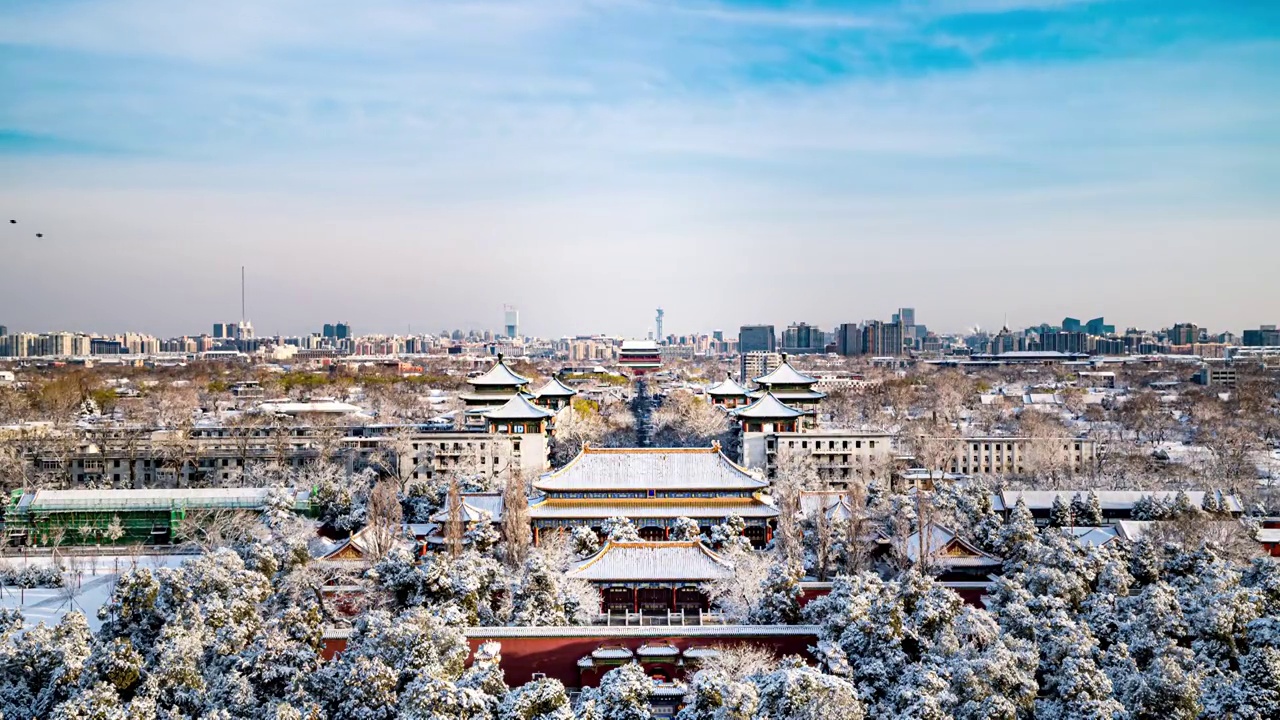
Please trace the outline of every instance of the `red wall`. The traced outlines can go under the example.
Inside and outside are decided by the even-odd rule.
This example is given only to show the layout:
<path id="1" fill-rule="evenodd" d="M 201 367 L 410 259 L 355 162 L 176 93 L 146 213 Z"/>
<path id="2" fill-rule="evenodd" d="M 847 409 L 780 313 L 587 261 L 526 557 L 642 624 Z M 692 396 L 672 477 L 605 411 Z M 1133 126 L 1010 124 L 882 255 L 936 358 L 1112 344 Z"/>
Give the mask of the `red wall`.
<path id="1" fill-rule="evenodd" d="M 685 637 L 679 634 L 680 628 L 672 628 L 672 635 L 656 637 L 606 637 L 590 633 L 590 628 L 584 628 L 584 635 L 571 637 L 493 637 L 478 633 L 468 638 L 472 652 L 483 642 L 492 640 L 501 644 L 502 667 L 508 684 L 513 686 L 525 684 L 531 680 L 534 673 L 541 673 L 561 681 L 568 687 L 579 687 L 579 675 L 578 661 L 603 645 L 624 646 L 634 650 L 645 644 L 660 644 L 669 642 L 682 650 L 692 647 L 746 643 L 771 647 L 779 657 L 795 654 L 809 658 L 809 647 L 817 643 L 816 635 L 810 634 L 755 637 L 736 635 Z M 326 639 L 323 654 L 326 659 L 331 659 L 345 647 L 346 639 Z"/>

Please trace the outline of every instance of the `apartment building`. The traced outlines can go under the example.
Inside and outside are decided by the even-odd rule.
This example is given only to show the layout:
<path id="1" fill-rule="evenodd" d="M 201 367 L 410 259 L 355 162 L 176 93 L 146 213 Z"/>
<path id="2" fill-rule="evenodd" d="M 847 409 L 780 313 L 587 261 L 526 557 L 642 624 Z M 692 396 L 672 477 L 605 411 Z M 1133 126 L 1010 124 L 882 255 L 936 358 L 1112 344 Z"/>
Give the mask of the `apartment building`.
<path id="1" fill-rule="evenodd" d="M 969 475 L 1018 475 L 1040 472 L 1050 469 L 1068 470 L 1073 473 L 1087 472 L 1097 461 L 1100 453 L 1099 443 L 1089 439 L 1070 437 L 1040 438 L 1016 437 L 964 437 L 945 440 L 954 444 L 954 453 L 947 471 Z"/>
<path id="2" fill-rule="evenodd" d="M 896 443 L 893 435 L 885 432 L 853 430 L 815 430 L 800 432 L 745 433 L 741 441 L 742 463 L 750 469 L 759 470 L 767 477 L 775 477 L 778 464 L 779 451 L 801 453 L 812 458 L 818 476 L 828 484 L 835 487 L 843 487 L 851 480 L 868 481 L 883 476 L 893 464 Z"/>

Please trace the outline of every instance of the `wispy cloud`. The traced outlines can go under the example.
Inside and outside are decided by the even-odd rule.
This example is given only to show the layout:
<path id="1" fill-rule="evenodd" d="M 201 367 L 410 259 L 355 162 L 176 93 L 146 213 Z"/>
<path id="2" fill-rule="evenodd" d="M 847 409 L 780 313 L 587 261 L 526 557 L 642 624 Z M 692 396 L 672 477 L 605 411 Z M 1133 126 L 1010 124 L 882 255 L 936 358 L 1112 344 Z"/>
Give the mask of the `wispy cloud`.
<path id="1" fill-rule="evenodd" d="M 672 300 L 707 308 L 698 322 L 730 324 L 733 303 L 762 314 L 768 303 L 730 290 L 730 299 L 708 301 L 704 287 L 681 287 L 689 267 L 730 258 L 740 278 L 761 271 L 758 253 L 780 242 L 795 250 L 795 273 L 820 256 L 833 273 L 878 262 L 899 271 L 913 266 L 898 249 L 944 268 L 966 267 L 965 243 L 1006 273 L 1037 253 L 1049 263 L 1067 241 L 1091 248 L 1124 247 L 1124 233 L 1088 226 L 1081 218 L 1106 217 L 1129 233 L 1181 221 L 1184 244 L 1230 215 L 1253 219 L 1232 242 L 1255 243 L 1277 218 L 1266 199 L 1280 189 L 1275 164 L 1280 143 L 1280 50 L 1273 24 L 1204 4 L 1176 14 L 1149 0 L 1085 3 L 997 0 L 850 4 L 560 0 L 422 3 L 376 0 L 355 11 L 337 0 L 201 3 L 120 0 L 69 4 L 16 1 L 0 6 L 0 129 L 5 194 L 55 215 L 56 198 L 74 194 L 87 228 L 110 238 L 195 236 L 204 243 L 237 232 L 248 238 L 235 252 L 277 254 L 310 273 L 325 267 L 309 251 L 338 252 L 347 236 L 410 260 L 387 272 L 408 285 L 414 264 L 469 264 L 468 252 L 520 260 L 489 278 L 519 288 L 524 267 L 556 253 L 586 253 L 623 275 L 597 287 L 602 294 L 630 278 L 634 248 L 658 248 L 680 260 L 645 272 Z M 834 301 L 845 285 L 835 279 L 799 288 L 789 314 Z M 640 313 L 627 304 L 565 310 L 604 330 L 613 315 Z M 973 311 L 935 294 L 942 325 L 968 323 Z M 439 308 L 441 323 L 484 315 L 482 300 L 465 300 L 461 309 Z M 451 297 L 474 297 L 451 275 L 432 279 Z M 372 321 L 392 321 L 400 306 L 361 305 Z M 107 268 L 136 259 L 92 251 L 82 256 Z M 0 306 L 11 307 L 29 286 L 0 288 Z M 536 298 L 518 300 L 547 316 L 560 304 Z M 192 251 L 210 268 L 222 261 L 202 245 Z M 1280 249 L 1258 244 L 1257 257 L 1280 262 Z M 895 288 L 869 281 L 867 302 Z M 184 233 L 192 217 L 219 232 Z M 30 247 L 17 260 L 31 266 L 46 261 Z M 1241 296 L 1215 301 L 1224 318 Z M 303 322 L 282 309 L 278 324 Z M 128 148 L 125 156 L 105 155 L 101 148 Z M 193 269 L 191 287 L 210 280 Z M 209 216 L 237 217 L 231 228 Z M 121 218 L 111 203 L 139 215 Z"/>

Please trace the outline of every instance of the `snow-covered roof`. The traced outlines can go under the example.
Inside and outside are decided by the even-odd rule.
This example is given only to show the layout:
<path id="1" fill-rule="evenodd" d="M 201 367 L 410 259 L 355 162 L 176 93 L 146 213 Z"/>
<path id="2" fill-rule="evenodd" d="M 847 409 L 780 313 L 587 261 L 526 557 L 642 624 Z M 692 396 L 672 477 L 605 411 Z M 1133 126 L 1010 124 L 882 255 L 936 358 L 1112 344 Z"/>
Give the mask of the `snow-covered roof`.
<path id="1" fill-rule="evenodd" d="M 771 392 L 767 392 L 761 397 L 749 405 L 731 413 L 738 417 L 761 419 L 789 419 L 803 416 L 805 412 L 786 405 Z"/>
<path id="2" fill-rule="evenodd" d="M 680 542 L 609 542 L 596 554 L 569 572 L 567 576 L 596 582 L 658 581 L 702 582 L 730 577 L 734 574 L 734 566 L 697 541 Z"/>
<path id="3" fill-rule="evenodd" d="M 723 381 L 707 388 L 705 392 L 709 395 L 720 397 L 744 397 L 748 394 L 748 390 L 730 377 L 726 377 Z"/>
<path id="4" fill-rule="evenodd" d="M 589 656 L 595 660 L 624 660 L 634 658 L 634 652 L 628 648 L 621 646 L 602 646 L 593 651 Z"/>
<path id="5" fill-rule="evenodd" d="M 354 414 L 363 412 L 360 408 L 352 404 L 333 400 L 300 401 L 280 400 L 273 400 L 260 403 L 257 409 L 262 412 L 292 415 L 312 413 L 331 414 Z"/>
<path id="6" fill-rule="evenodd" d="M 495 409 L 485 411 L 482 416 L 490 420 L 534 420 L 552 417 L 554 413 L 544 408 L 534 405 L 522 394 L 516 394 L 500 407 Z"/>
<path id="7" fill-rule="evenodd" d="M 778 367 L 765 375 L 752 379 L 756 385 L 812 385 L 818 382 L 817 378 L 801 373 L 784 360 Z"/>
<path id="8" fill-rule="evenodd" d="M 826 397 L 826 394 L 821 392 L 807 389 L 800 390 L 796 389 L 782 389 L 774 388 L 770 390 L 756 390 L 748 394 L 753 398 L 761 398 L 767 393 L 771 394 L 776 398 L 784 402 L 808 401 L 813 401 L 820 400 Z"/>
<path id="9" fill-rule="evenodd" d="M 779 514 L 774 507 L 754 498 L 736 499 L 720 499 L 668 501 L 664 499 L 648 500 L 627 500 L 623 499 L 603 501 L 583 500 L 555 500 L 549 499 L 530 505 L 530 518 L 536 520 L 596 519 L 601 520 L 619 516 L 633 519 L 656 518 L 676 518 L 680 517 L 722 519 L 734 514 L 743 518 L 773 518 Z"/>
<path id="10" fill-rule="evenodd" d="M 754 476 L 747 470 L 728 459 L 717 445 L 709 448 L 604 448 L 584 447 L 577 457 L 560 469 L 543 475 L 534 484 L 535 488 L 546 491 L 669 490 L 758 490 L 767 487 L 767 482 Z"/>
<path id="11" fill-rule="evenodd" d="M 491 521 L 496 522 L 501 519 L 504 507 L 504 499 L 500 493 L 471 493 L 462 495 L 462 504 L 461 513 L 463 522 L 477 522 L 487 517 Z M 431 516 L 430 520 L 437 523 L 448 522 L 450 517 L 451 504 L 447 497 L 443 509 Z"/>
<path id="12" fill-rule="evenodd" d="M 1074 538 L 1079 543 L 1087 547 L 1095 547 L 1105 545 L 1119 538 L 1119 531 L 1114 527 L 1077 526 L 1062 528 L 1063 533 Z"/>
<path id="13" fill-rule="evenodd" d="M 719 657 L 721 653 L 715 647 L 701 646 L 687 648 L 683 652 L 683 657 L 690 659 L 702 659 Z"/>
<path id="14" fill-rule="evenodd" d="M 982 551 L 950 530 L 942 526 L 934 525 L 925 540 L 925 552 L 937 561 L 949 567 L 995 567 L 1003 563 L 1000 559 Z M 905 550 L 908 557 L 912 562 L 918 561 L 920 553 L 920 533 L 910 534 L 905 541 Z"/>
<path id="15" fill-rule="evenodd" d="M 547 382 L 535 391 L 534 396 L 538 398 L 547 397 L 571 397 L 578 394 L 575 390 L 567 386 L 556 377 L 552 376 Z"/>
<path id="16" fill-rule="evenodd" d="M 806 517 L 813 517 L 820 509 L 829 521 L 840 522 L 849 520 L 852 515 L 852 511 L 845 493 L 841 492 L 806 492 L 801 494 L 801 511 Z"/>
<path id="17" fill-rule="evenodd" d="M 83 510 L 104 511 L 112 509 L 131 510 L 168 509 L 176 507 L 234 509 L 262 509 L 270 488 L 189 488 L 185 489 L 112 489 L 78 490 L 40 490 L 24 494 L 18 505 L 19 511 L 40 512 L 62 512 Z M 309 491 L 290 491 L 294 498 L 295 506 L 305 504 L 309 497 Z"/>
<path id="18" fill-rule="evenodd" d="M 1151 497 L 1167 503 L 1174 501 L 1179 491 L 1134 491 L 1094 490 L 1103 511 L 1131 511 L 1134 505 L 1144 497 Z M 1090 491 L 1062 490 L 1060 491 L 1005 491 L 1001 493 L 1004 507 L 1013 508 L 1020 497 L 1031 511 L 1048 511 L 1058 496 L 1069 503 L 1077 493 L 1085 498 Z M 1243 512 L 1243 507 L 1234 495 L 1222 495 L 1231 512 Z M 1196 507 L 1202 507 L 1205 491 L 1185 491 L 1191 503 Z"/>
<path id="19" fill-rule="evenodd" d="M 482 386 L 489 387 L 520 387 L 528 384 L 530 380 L 517 374 L 506 365 L 502 355 L 499 355 L 496 363 L 483 374 L 474 378 L 470 378 L 467 382 L 473 386 L 478 387 Z"/>
<path id="20" fill-rule="evenodd" d="M 637 649 L 636 654 L 640 656 L 659 657 L 673 657 L 678 656 L 682 653 L 676 646 L 668 642 L 669 643 L 646 643 L 642 645 Z"/>
<path id="21" fill-rule="evenodd" d="M 1280 543 L 1280 528 L 1262 528 L 1257 531 L 1256 538 L 1260 543 Z"/>

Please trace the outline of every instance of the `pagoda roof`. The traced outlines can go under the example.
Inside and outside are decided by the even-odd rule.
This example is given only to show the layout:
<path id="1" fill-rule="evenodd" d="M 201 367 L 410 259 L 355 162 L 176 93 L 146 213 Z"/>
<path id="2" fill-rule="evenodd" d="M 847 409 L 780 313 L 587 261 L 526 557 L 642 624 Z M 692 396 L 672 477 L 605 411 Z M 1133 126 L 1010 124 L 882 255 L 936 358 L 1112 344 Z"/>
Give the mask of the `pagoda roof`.
<path id="1" fill-rule="evenodd" d="M 576 457 L 560 469 L 543 475 L 534 484 L 535 488 L 546 491 L 673 490 L 763 490 L 768 484 L 725 456 L 718 445 L 707 448 L 597 448 L 585 446 Z"/>
<path id="2" fill-rule="evenodd" d="M 757 399 L 763 397 L 766 393 L 770 393 L 775 397 L 783 401 L 793 401 L 820 400 L 826 397 L 826 394 L 821 392 L 807 389 L 799 390 L 786 390 L 774 388 L 767 390 L 761 389 L 749 393 L 749 396 Z"/>
<path id="3" fill-rule="evenodd" d="M 708 388 L 706 391 L 708 395 L 723 397 L 744 397 L 748 395 L 748 390 L 730 377 L 726 377 L 726 379 L 719 383 Z"/>
<path id="4" fill-rule="evenodd" d="M 470 378 L 467 382 L 475 387 L 518 387 L 526 385 L 530 382 L 528 378 L 518 375 L 507 366 L 501 353 L 496 363 L 483 374 L 474 378 Z"/>
<path id="5" fill-rule="evenodd" d="M 577 395 L 577 391 L 567 386 L 556 377 L 552 376 L 548 381 L 534 392 L 535 398 L 550 397 L 569 397 Z"/>
<path id="6" fill-rule="evenodd" d="M 569 577 L 598 582 L 657 581 L 702 582 L 732 577 L 735 571 L 732 564 L 695 540 L 670 542 L 609 542 L 596 554 L 567 573 Z"/>
<path id="7" fill-rule="evenodd" d="M 786 405 L 771 392 L 767 392 L 750 405 L 732 412 L 735 416 L 752 419 L 788 419 L 795 418 L 805 415 L 804 411 Z"/>
<path id="8" fill-rule="evenodd" d="M 791 366 L 784 356 L 783 362 L 771 372 L 763 376 L 753 379 L 753 382 L 759 385 L 812 385 L 817 383 L 818 379 L 801 373 Z"/>
<path id="9" fill-rule="evenodd" d="M 517 394 L 500 407 L 483 413 L 483 417 L 490 420 L 533 420 L 553 417 L 554 413 L 546 409 L 534 405 L 522 394 Z"/>

